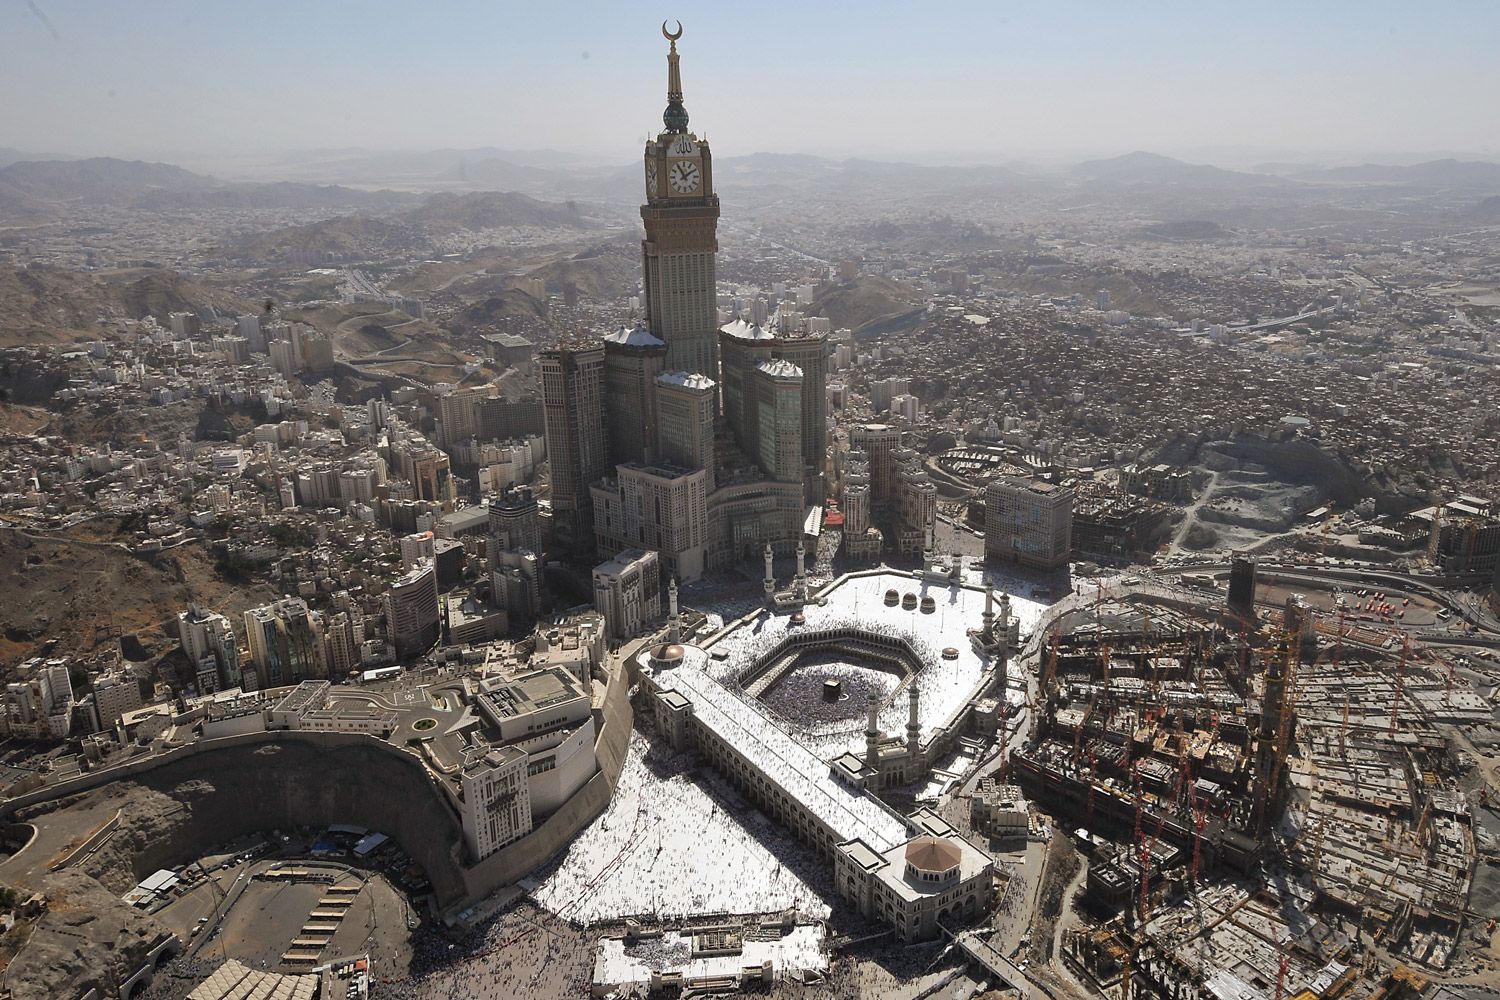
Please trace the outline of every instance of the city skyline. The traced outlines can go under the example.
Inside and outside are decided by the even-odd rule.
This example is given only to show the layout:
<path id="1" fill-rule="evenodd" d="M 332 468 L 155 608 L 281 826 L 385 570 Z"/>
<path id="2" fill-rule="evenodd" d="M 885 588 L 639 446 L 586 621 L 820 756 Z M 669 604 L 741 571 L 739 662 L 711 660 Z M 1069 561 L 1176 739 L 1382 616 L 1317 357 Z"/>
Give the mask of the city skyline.
<path id="1" fill-rule="evenodd" d="M 684 3 L 655 13 L 684 22 L 683 72 L 691 109 L 719 124 L 711 138 L 732 155 L 775 152 L 953 162 L 1104 155 L 1140 149 L 1227 163 L 1274 155 L 1318 161 L 1432 155 L 1500 156 L 1500 136 L 1486 96 L 1500 91 L 1500 67 L 1488 56 L 1500 42 L 1500 9 L 1477 3 L 1302 8 L 1284 3 L 1235 13 L 1170 3 L 1144 13 L 1085 3 L 1047 11 L 959 3 L 933 11 L 924 30 L 894 7 L 758 8 L 752 13 Z M 460 4 L 434 16 L 385 4 L 307 9 L 279 3 L 256 8 L 254 17 L 235 9 L 166 4 L 145 10 L 34 3 L 0 13 L 0 86 L 25 97 L 0 110 L 5 145 L 29 153 L 176 160 L 342 149 L 393 150 L 468 148 L 551 150 L 614 161 L 654 126 L 641 109 L 655 105 L 661 86 L 659 66 L 647 56 L 656 23 L 637 11 L 590 4 L 582 17 L 555 18 L 542 11 Z"/>

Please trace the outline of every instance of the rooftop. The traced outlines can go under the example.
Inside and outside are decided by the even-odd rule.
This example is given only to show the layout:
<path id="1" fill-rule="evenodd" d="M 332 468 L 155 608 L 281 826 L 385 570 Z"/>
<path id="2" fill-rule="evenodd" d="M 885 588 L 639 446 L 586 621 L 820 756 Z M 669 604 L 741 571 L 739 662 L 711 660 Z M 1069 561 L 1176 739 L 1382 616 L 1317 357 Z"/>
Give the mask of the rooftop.
<path id="1" fill-rule="evenodd" d="M 676 666 L 666 667 L 653 663 L 649 651 L 640 654 L 641 668 L 650 672 L 658 689 L 678 692 L 692 702 L 694 717 L 749 760 L 773 783 L 827 824 L 838 841 L 859 839 L 883 852 L 906 840 L 906 827 L 902 818 L 875 799 L 833 777 L 829 764 L 790 736 L 760 705 L 744 700 L 707 674 L 708 654 L 700 647 L 688 645 Z"/>
<path id="2" fill-rule="evenodd" d="M 608 343 L 632 347 L 666 347 L 665 343 L 654 335 L 643 325 L 637 325 L 633 328 L 623 325 L 616 330 L 604 335 L 603 340 Z"/>
<path id="3" fill-rule="evenodd" d="M 691 373 L 679 371 L 661 373 L 657 378 L 658 384 L 680 386 L 692 389 L 703 390 L 710 390 L 717 384 L 709 377 L 700 373 Z"/>

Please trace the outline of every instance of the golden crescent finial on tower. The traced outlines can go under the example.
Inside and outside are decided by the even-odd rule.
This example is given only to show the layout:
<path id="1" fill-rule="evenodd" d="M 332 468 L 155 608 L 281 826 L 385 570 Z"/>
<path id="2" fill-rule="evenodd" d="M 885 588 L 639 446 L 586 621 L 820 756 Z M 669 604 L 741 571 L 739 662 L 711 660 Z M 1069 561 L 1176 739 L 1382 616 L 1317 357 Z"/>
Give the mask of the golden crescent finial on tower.
<path id="1" fill-rule="evenodd" d="M 675 22 L 677 27 L 675 32 L 669 32 L 667 28 L 667 20 L 662 21 L 662 35 L 668 40 L 673 43 L 682 37 L 683 29 L 682 23 L 678 20 Z"/>

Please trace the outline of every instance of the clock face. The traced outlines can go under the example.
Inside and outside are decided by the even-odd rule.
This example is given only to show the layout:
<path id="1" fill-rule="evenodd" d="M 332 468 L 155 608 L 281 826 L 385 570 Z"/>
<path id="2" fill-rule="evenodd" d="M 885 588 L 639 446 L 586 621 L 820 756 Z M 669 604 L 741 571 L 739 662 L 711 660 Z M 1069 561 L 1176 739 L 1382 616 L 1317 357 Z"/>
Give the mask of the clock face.
<path id="1" fill-rule="evenodd" d="M 655 158 L 650 158 L 646 160 L 645 169 L 645 174 L 646 190 L 648 197 L 655 197 L 658 193 L 658 166 Z"/>
<path id="2" fill-rule="evenodd" d="M 690 160 L 678 160 L 673 163 L 669 171 L 668 178 L 671 189 L 675 194 L 689 194 L 698 190 L 701 182 L 701 172 L 697 162 Z"/>

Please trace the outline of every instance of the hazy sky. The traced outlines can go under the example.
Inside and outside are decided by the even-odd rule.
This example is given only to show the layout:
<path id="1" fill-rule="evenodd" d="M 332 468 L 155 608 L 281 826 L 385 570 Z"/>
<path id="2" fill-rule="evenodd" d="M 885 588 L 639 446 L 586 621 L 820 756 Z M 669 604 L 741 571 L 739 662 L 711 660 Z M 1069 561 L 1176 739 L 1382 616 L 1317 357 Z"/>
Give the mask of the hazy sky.
<path id="1" fill-rule="evenodd" d="M 0 0 L 0 146 L 61 153 L 179 159 L 192 155 L 355 146 L 381 150 L 490 146 L 578 151 L 628 162 L 646 133 L 660 128 L 665 75 L 662 17 L 682 18 L 683 83 L 694 130 L 707 133 L 720 156 L 766 151 L 962 160 L 1055 153 L 1186 152 L 1218 146 L 1325 153 L 1467 151 L 1500 158 L 1500 1 L 1105 2 L 839 3 L 748 0 L 647 5 L 621 2 L 343 2 L 260 0 Z"/>

